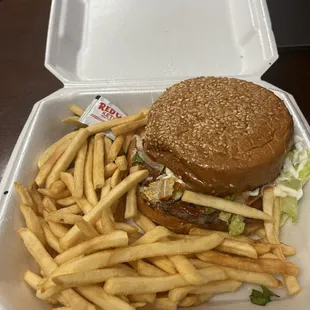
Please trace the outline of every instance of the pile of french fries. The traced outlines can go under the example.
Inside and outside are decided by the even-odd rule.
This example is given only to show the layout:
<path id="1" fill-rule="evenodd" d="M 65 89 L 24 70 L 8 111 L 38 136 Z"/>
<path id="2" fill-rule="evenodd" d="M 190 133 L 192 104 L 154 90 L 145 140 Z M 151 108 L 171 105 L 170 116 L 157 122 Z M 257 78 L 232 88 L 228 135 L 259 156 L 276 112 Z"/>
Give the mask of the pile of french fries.
<path id="1" fill-rule="evenodd" d="M 149 219 L 137 211 L 136 186 L 148 176 L 148 170 L 128 166 L 126 156 L 129 144 L 135 132 L 146 124 L 147 109 L 137 114 L 86 127 L 77 121 L 84 111 L 79 107 L 71 104 L 70 109 L 75 115 L 62 121 L 81 128 L 68 134 L 52 145 L 41 155 L 38 162 L 39 170 L 34 183 L 28 188 L 16 182 L 15 186 L 21 200 L 20 208 L 26 223 L 26 228 L 21 228 L 18 232 L 26 247 L 37 263 L 39 268 L 37 273 L 27 270 L 23 278 L 35 291 L 37 297 L 54 305 L 55 309 L 81 309 L 130 310 L 146 306 L 150 309 L 174 309 L 202 304 L 216 294 L 235 291 L 244 283 L 257 284 L 280 289 L 284 284 L 273 275 L 281 275 L 289 294 L 296 294 L 300 289 L 296 278 L 299 268 L 284 257 L 295 255 L 295 248 L 279 242 L 279 226 L 280 208 L 278 199 L 274 199 L 272 189 L 265 189 L 263 199 L 263 212 L 243 205 L 235 204 L 223 199 L 185 191 L 182 199 L 196 204 L 210 206 L 226 211 L 264 220 L 264 227 L 257 227 L 250 232 L 255 238 L 247 236 L 232 236 L 225 232 L 210 231 L 202 229 L 192 229 L 188 235 L 176 234 L 161 226 L 157 226 Z M 117 138 L 112 141 L 103 133 L 111 129 Z"/>

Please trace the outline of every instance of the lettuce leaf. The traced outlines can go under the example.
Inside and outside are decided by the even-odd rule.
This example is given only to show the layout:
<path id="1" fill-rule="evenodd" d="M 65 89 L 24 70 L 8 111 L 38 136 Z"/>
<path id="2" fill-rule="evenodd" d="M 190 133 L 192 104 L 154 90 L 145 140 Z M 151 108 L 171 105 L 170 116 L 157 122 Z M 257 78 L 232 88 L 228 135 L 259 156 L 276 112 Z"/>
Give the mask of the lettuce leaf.
<path id="1" fill-rule="evenodd" d="M 229 221 L 231 217 L 231 213 L 226 212 L 222 211 L 221 211 L 219 215 L 219 219 L 227 223 L 228 225 L 229 223 Z"/>
<path id="2" fill-rule="evenodd" d="M 229 234 L 236 236 L 242 234 L 244 230 L 245 226 L 244 219 L 244 217 L 239 215 L 232 215 L 229 226 Z"/>
<path id="3" fill-rule="evenodd" d="M 292 218 L 292 222 L 296 222 L 298 218 L 298 203 L 296 198 L 294 197 L 286 196 L 288 197 L 281 197 L 280 200 L 280 204 L 282 213 L 287 215 Z M 283 225 L 287 218 L 286 218 L 283 223 L 282 225 Z"/>
<path id="4" fill-rule="evenodd" d="M 304 185 L 310 178 L 310 155 L 308 152 L 308 158 L 303 168 L 299 173 L 299 178 L 301 181 L 302 185 Z"/>

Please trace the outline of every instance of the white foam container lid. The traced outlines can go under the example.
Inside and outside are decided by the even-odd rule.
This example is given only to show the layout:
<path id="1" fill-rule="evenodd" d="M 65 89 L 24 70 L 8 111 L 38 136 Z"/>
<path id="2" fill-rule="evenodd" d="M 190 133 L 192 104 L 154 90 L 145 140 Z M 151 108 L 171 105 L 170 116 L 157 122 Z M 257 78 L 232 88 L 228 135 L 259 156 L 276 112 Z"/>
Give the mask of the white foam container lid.
<path id="1" fill-rule="evenodd" d="M 23 281 L 23 274 L 26 269 L 37 271 L 36 265 L 26 250 L 16 232 L 24 223 L 18 207 L 20 201 L 13 189 L 13 181 L 17 180 L 25 184 L 30 184 L 37 172 L 36 162 L 41 152 L 63 135 L 72 129 L 60 123 L 60 119 L 68 116 L 68 103 L 75 103 L 85 108 L 97 94 L 102 95 L 118 106 L 127 113 L 134 113 L 144 106 L 149 106 L 166 87 L 180 80 L 201 75 L 230 76 L 251 80 L 275 92 L 285 103 L 294 119 L 295 133 L 303 137 L 307 147 L 310 147 L 309 127 L 292 96 L 270 84 L 261 81 L 260 77 L 276 60 L 278 56 L 267 7 L 265 0 L 167 0 L 53 0 L 48 35 L 45 66 L 65 84 L 63 88 L 35 104 L 15 147 L 0 186 L 0 309 L 48 309 L 52 308 L 36 298 L 34 293 Z M 304 187 L 304 195 L 299 204 L 300 214 L 298 224 L 287 224 L 281 233 L 281 240 L 296 247 L 297 255 L 291 259 L 301 267 L 299 279 L 303 292 L 295 298 L 287 297 L 284 290 L 278 291 L 282 299 L 268 304 L 268 309 L 306 309 L 310 295 L 310 272 L 309 268 L 310 254 L 309 228 L 310 212 L 307 206 L 310 201 L 310 183 Z M 245 285 L 237 293 L 217 295 L 210 302 L 195 309 L 251 309 L 256 307 L 249 302 L 249 296 L 254 286 Z"/>

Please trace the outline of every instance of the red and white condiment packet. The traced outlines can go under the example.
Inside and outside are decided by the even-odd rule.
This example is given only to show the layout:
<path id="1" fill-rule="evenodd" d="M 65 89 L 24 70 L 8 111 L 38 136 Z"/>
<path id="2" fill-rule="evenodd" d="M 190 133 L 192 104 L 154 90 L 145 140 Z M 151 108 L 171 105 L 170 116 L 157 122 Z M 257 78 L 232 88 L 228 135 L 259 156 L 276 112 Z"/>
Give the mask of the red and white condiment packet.
<path id="1" fill-rule="evenodd" d="M 127 116 L 123 111 L 113 104 L 107 99 L 100 96 L 97 96 L 91 103 L 87 108 L 79 120 L 82 124 L 91 125 L 111 120 L 115 118 L 119 118 Z M 115 138 L 114 134 L 110 130 L 105 132 L 105 135 L 114 140 Z"/>

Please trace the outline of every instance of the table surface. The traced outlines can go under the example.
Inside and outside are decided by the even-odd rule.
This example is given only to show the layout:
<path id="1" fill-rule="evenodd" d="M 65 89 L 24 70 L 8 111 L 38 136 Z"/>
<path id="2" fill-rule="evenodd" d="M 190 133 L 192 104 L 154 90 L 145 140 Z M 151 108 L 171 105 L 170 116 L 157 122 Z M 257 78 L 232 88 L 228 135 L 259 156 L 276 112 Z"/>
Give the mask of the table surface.
<path id="1" fill-rule="evenodd" d="M 50 0 L 0 0 L 0 118 L 0 178 L 1 178 L 14 146 L 34 103 L 63 86 L 51 73 L 44 68 L 44 57 L 50 4 Z M 310 86 L 310 49 L 284 49 L 279 51 L 279 60 L 261 78 L 285 90 L 293 95 L 306 118 L 310 123 L 310 104 L 307 97 Z"/>

